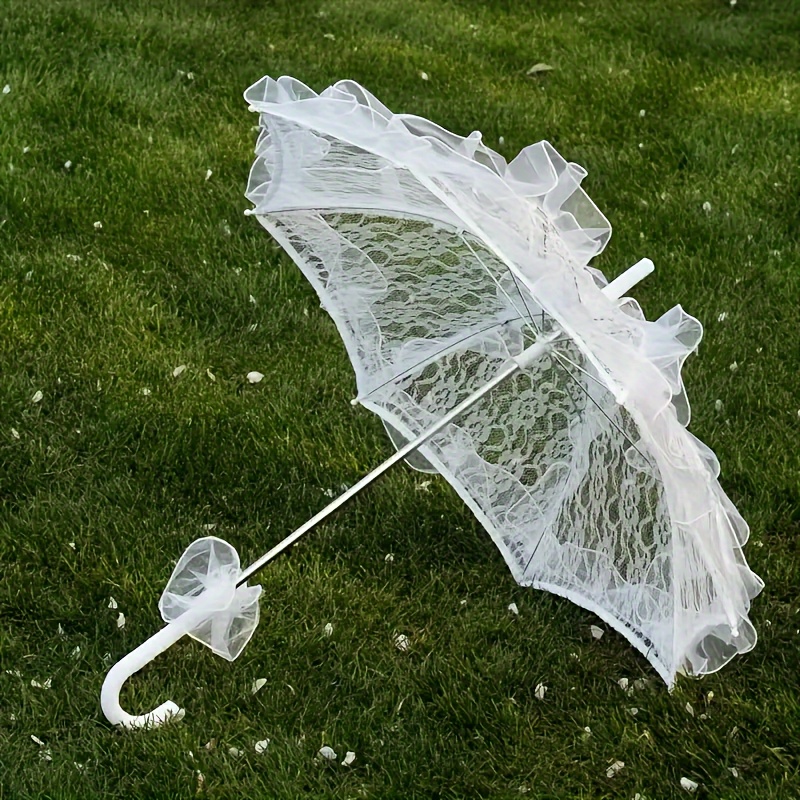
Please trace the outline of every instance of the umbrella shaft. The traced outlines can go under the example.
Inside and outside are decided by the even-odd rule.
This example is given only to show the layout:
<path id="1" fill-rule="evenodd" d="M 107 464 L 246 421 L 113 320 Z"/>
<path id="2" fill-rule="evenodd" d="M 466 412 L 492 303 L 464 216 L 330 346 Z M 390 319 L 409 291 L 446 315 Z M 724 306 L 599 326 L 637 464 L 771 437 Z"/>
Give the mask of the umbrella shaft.
<path id="1" fill-rule="evenodd" d="M 237 585 L 241 585 L 270 561 L 329 516 L 344 504 L 395 465 L 425 443 L 498 386 L 521 369 L 519 356 L 515 361 L 507 366 L 491 380 L 442 417 L 436 424 L 400 449 L 393 455 L 361 479 L 265 554 L 242 571 Z M 547 337 L 533 345 L 524 352 L 524 364 L 526 365 L 540 356 L 550 347 L 552 337 Z"/>

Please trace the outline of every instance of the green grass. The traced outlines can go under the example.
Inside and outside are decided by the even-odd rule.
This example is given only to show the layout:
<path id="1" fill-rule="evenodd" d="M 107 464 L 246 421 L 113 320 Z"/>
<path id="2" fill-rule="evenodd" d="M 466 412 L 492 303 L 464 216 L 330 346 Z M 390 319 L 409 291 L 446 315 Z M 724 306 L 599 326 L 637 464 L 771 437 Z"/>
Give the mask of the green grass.
<path id="1" fill-rule="evenodd" d="M 667 798 L 683 796 L 682 775 L 699 782 L 698 798 L 800 797 L 800 235 L 800 7 L 796 0 L 671 0 L 545 0 L 538 2 L 163 0 L 6 0 L 0 32 L 0 101 L 0 742 L 0 798 L 517 798 Z M 612 275 L 647 254 L 658 269 L 636 292 L 651 319 L 679 302 L 706 325 L 704 344 L 685 372 L 693 409 L 692 428 L 721 458 L 723 484 L 754 529 L 746 557 L 767 583 L 751 614 L 761 637 L 755 651 L 700 682 L 682 679 L 671 696 L 635 650 L 613 632 L 592 641 L 593 616 L 567 602 L 517 587 L 485 533 L 444 483 L 399 469 L 263 573 L 262 624 L 242 657 L 232 666 L 192 642 L 181 643 L 132 680 L 123 703 L 143 711 L 171 697 L 189 710 L 181 725 L 128 735 L 109 729 L 98 707 L 106 667 L 158 629 L 157 598 L 181 550 L 210 524 L 250 561 L 326 503 L 326 491 L 352 482 L 391 452 L 379 422 L 347 402 L 355 391 L 352 373 L 335 330 L 299 273 L 254 220 L 241 216 L 254 135 L 241 91 L 264 74 L 297 76 L 318 90 L 341 76 L 361 81 L 392 109 L 423 114 L 464 135 L 476 127 L 506 156 L 543 137 L 590 172 L 585 185 L 616 230 L 598 265 Z M 323 743 L 358 755 L 350 768 L 314 760 Z M 412 651 L 401 654 L 391 642 L 397 631 L 412 637 Z M 617 683 L 621 677 L 649 682 L 628 696 Z M 538 61 L 556 69 L 534 80 L 525 71 Z M 254 387 L 243 376 L 255 368 L 268 377 Z M 614 759 L 626 764 L 614 778 L 605 775 Z M 259 676 L 269 681 L 255 697 L 249 687 Z M 543 702 L 533 695 L 539 681 L 550 687 Z M 272 744 L 259 756 L 252 745 L 266 737 Z"/>

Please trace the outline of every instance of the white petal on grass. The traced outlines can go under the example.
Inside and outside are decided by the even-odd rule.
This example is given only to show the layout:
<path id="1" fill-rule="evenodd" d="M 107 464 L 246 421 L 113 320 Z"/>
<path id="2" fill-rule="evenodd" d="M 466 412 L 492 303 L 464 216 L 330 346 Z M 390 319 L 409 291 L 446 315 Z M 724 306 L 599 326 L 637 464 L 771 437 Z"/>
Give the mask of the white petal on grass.
<path id="1" fill-rule="evenodd" d="M 251 694 L 255 695 L 257 693 L 266 685 L 267 681 L 265 678 L 259 678 L 254 680 L 251 686 Z"/>
<path id="2" fill-rule="evenodd" d="M 732 776 L 732 777 L 737 778 L 739 777 L 739 773 L 737 769 L 738 768 L 732 767 L 727 769 L 728 770 Z"/>
<path id="3" fill-rule="evenodd" d="M 35 688 L 46 689 L 50 689 L 52 686 L 52 679 L 48 678 L 42 683 L 37 680 L 33 679 L 30 682 L 31 687 Z"/>
<path id="4" fill-rule="evenodd" d="M 410 641 L 408 637 L 404 634 L 396 634 L 393 639 L 394 644 L 397 649 L 403 652 L 409 651 L 410 646 Z"/>
<path id="5" fill-rule="evenodd" d="M 603 638 L 604 633 L 603 629 L 596 625 L 590 625 L 590 631 L 592 636 L 595 640 L 599 640 Z"/>
<path id="6" fill-rule="evenodd" d="M 249 296 L 249 302 L 254 305 L 258 304 L 257 303 L 256 299 L 251 293 Z"/>
<path id="7" fill-rule="evenodd" d="M 329 621 L 324 627 L 324 634 L 326 637 L 330 637 L 332 635 L 333 631 L 333 626 Z"/>
<path id="8" fill-rule="evenodd" d="M 76 550 L 76 543 L 74 542 L 68 542 L 68 545 L 73 551 Z"/>
<path id="9" fill-rule="evenodd" d="M 11 87 L 9 84 L 5 84 L 3 88 L 2 92 L 5 96 L 11 92 Z"/>
<path id="10" fill-rule="evenodd" d="M 681 777 L 680 782 L 680 786 L 686 791 L 690 793 L 694 793 L 698 787 L 698 783 L 692 780 L 685 777 Z"/>
<path id="11" fill-rule="evenodd" d="M 645 109 L 641 109 L 639 112 L 639 116 L 640 118 L 644 118 L 646 115 L 646 111 Z"/>
<path id="12" fill-rule="evenodd" d="M 257 754 L 263 754 L 267 749 L 270 743 L 270 739 L 266 738 L 268 739 L 261 740 L 255 743 L 254 749 Z"/>
<path id="13" fill-rule="evenodd" d="M 212 382 L 216 382 L 216 377 L 214 373 L 212 372 L 210 368 L 206 370 L 206 373 L 208 377 Z"/>
<path id="14" fill-rule="evenodd" d="M 694 718 L 695 714 L 693 707 L 688 701 L 685 705 L 685 709 L 688 714 Z"/>
<path id="15" fill-rule="evenodd" d="M 257 371 L 251 371 L 246 376 L 249 383 L 254 384 L 260 383 L 263 380 L 264 376 L 263 374 Z"/>
<path id="16" fill-rule="evenodd" d="M 95 221 L 93 224 L 94 229 L 99 230 L 103 229 L 103 225 L 101 221 Z"/>
<path id="17" fill-rule="evenodd" d="M 711 212 L 712 208 L 711 203 L 707 201 L 702 204 L 702 208 L 704 212 L 709 213 Z"/>
<path id="18" fill-rule="evenodd" d="M 230 747 L 228 750 L 229 755 L 235 758 L 241 757 L 244 753 L 243 751 L 235 747 Z"/>
<path id="19" fill-rule="evenodd" d="M 151 390 L 149 388 L 145 387 L 141 389 L 141 394 L 144 396 L 148 396 L 151 394 Z"/>
<path id="20" fill-rule="evenodd" d="M 22 150 L 22 153 L 25 154 L 29 153 L 31 148 L 28 146 L 24 146 Z"/>
<path id="21" fill-rule="evenodd" d="M 513 602 L 508 605 L 508 611 L 509 611 L 513 614 L 518 616 L 519 615 L 519 611 L 518 607 L 516 603 Z"/>
<path id="22" fill-rule="evenodd" d="M 356 755 L 354 751 L 347 751 L 345 757 L 342 762 L 341 762 L 343 766 L 349 766 L 355 761 Z"/>
<path id="23" fill-rule="evenodd" d="M 31 403 L 36 404 L 40 403 L 43 398 L 43 394 L 41 390 L 37 390 L 34 394 L 31 399 Z"/>
<path id="24" fill-rule="evenodd" d="M 555 68 L 545 63 L 537 63 L 532 66 L 526 73 L 528 76 L 532 76 L 551 71 Z"/>
<path id="25" fill-rule="evenodd" d="M 110 598 L 109 596 L 108 606 L 106 606 L 110 609 L 116 609 L 118 608 L 118 604 L 114 597 L 112 595 Z"/>
<path id="26" fill-rule="evenodd" d="M 48 762 L 52 762 L 52 752 L 50 748 L 45 748 L 40 751 L 39 756 L 41 760 Z"/>
<path id="27" fill-rule="evenodd" d="M 618 680 L 618 684 L 620 688 L 624 691 L 627 691 L 629 686 L 629 679 L 624 677 Z"/>
<path id="28" fill-rule="evenodd" d="M 80 656 L 81 650 L 80 646 L 75 646 L 71 652 L 71 657 L 76 659 Z"/>
<path id="29" fill-rule="evenodd" d="M 393 563 L 394 561 L 394 554 L 392 553 L 387 553 L 384 559 L 386 563 Z"/>
<path id="30" fill-rule="evenodd" d="M 724 311 L 718 315 L 718 321 L 721 322 L 725 321 L 728 315 L 728 313 Z"/>
<path id="31" fill-rule="evenodd" d="M 72 164 L 71 160 L 66 160 L 68 161 L 64 162 L 64 169 L 68 170 L 71 169 L 72 165 Z"/>
<path id="32" fill-rule="evenodd" d="M 540 701 L 544 700 L 548 687 L 542 683 L 539 683 L 535 688 L 535 692 L 534 692 L 536 699 L 540 700 Z"/>
<path id="33" fill-rule="evenodd" d="M 198 795 L 204 792 L 205 786 L 205 779 L 204 775 L 200 770 L 196 770 L 195 774 L 196 776 L 196 794 Z"/>
<path id="34" fill-rule="evenodd" d="M 117 624 L 118 629 L 124 628 L 126 624 L 126 619 L 124 614 L 121 611 L 118 615 L 116 624 Z"/>
<path id="35" fill-rule="evenodd" d="M 214 172 L 210 169 L 207 169 L 205 177 L 205 181 L 207 181 L 212 177 L 213 173 Z"/>
<path id="36" fill-rule="evenodd" d="M 177 378 L 187 369 L 187 365 L 183 364 L 174 368 L 171 375 L 175 378 Z"/>
<path id="37" fill-rule="evenodd" d="M 428 81 L 429 80 L 429 76 L 426 72 L 422 71 L 419 74 L 420 78 L 424 81 Z"/>
<path id="38" fill-rule="evenodd" d="M 65 632 L 63 627 L 60 622 L 59 624 L 58 622 L 57 628 L 57 632 L 60 636 L 64 636 Z"/>
<path id="39" fill-rule="evenodd" d="M 716 401 L 715 399 L 715 410 L 720 413 L 723 409 L 723 403 L 721 399 L 717 399 Z"/>
<path id="40" fill-rule="evenodd" d="M 11 429 L 11 433 L 12 437 L 18 440 L 20 439 L 20 435 L 18 430 L 12 427 Z"/>
<path id="41" fill-rule="evenodd" d="M 615 775 L 623 769 L 625 765 L 623 761 L 616 760 L 607 768 L 606 773 L 607 777 L 610 778 L 614 777 Z"/>
<path id="42" fill-rule="evenodd" d="M 639 711 L 640 710 L 636 707 L 632 707 L 628 709 L 629 713 L 634 717 L 638 715 Z"/>
<path id="43" fill-rule="evenodd" d="M 329 746 L 325 745 L 318 751 L 318 755 L 323 758 L 329 760 L 336 760 L 337 756 L 336 752 Z"/>

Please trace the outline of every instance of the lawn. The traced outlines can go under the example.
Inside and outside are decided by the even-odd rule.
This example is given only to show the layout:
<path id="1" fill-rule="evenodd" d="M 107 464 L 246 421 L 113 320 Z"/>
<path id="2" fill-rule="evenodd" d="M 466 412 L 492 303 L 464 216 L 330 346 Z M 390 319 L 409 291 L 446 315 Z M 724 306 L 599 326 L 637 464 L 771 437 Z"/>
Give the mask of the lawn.
<path id="1" fill-rule="evenodd" d="M 0 31 L 0 269 L 0 798 L 642 798 L 686 797 L 681 778 L 697 782 L 696 798 L 787 798 L 800 796 L 800 10 L 797 0 L 554 0 L 480 3 L 475 0 L 274 0 L 5 0 Z M 691 430 L 714 449 L 722 463 L 722 484 L 753 528 L 745 556 L 767 585 L 751 609 L 760 640 L 754 650 L 702 682 L 683 678 L 671 694 L 640 654 L 612 630 L 593 639 L 594 616 L 564 600 L 516 586 L 492 542 L 445 482 L 400 467 L 261 573 L 263 622 L 242 657 L 231 665 L 186 639 L 130 681 L 122 702 L 140 712 L 171 698 L 188 710 L 183 722 L 155 731 L 126 733 L 111 729 L 100 713 L 99 692 L 107 667 L 159 628 L 158 596 L 183 548 L 210 530 L 234 544 L 248 564 L 392 452 L 378 419 L 349 403 L 356 387 L 336 329 L 295 266 L 245 210 L 243 194 L 256 134 L 241 92 L 263 75 L 294 75 L 319 91 L 338 78 L 356 78 L 393 110 L 419 113 L 462 135 L 476 129 L 505 157 L 542 138 L 590 172 L 583 186 L 611 221 L 615 234 L 596 265 L 612 276 L 646 255 L 657 268 L 635 292 L 651 320 L 678 302 L 705 324 L 704 342 L 684 371 L 693 411 Z M 338 752 L 334 762 L 316 756 L 324 744 Z M 266 376 L 253 386 L 244 377 L 253 369 Z M 393 643 L 399 633 L 410 638 L 407 652 Z M 554 69 L 528 77 L 536 62 Z"/>

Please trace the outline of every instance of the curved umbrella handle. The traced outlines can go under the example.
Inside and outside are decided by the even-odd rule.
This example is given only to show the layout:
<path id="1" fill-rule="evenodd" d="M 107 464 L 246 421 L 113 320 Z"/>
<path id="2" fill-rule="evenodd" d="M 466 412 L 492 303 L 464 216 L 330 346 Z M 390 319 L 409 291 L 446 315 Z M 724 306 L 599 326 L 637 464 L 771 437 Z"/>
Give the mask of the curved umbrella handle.
<path id="1" fill-rule="evenodd" d="M 182 718 L 185 712 L 172 701 L 168 701 L 159 706 L 151 712 L 136 716 L 127 713 L 120 707 L 119 696 L 122 687 L 128 678 L 185 635 L 190 628 L 179 620 L 167 625 L 120 660 L 109 670 L 101 690 L 101 706 L 104 714 L 111 723 L 129 729 L 158 727 L 171 720 L 177 721 Z"/>

